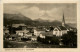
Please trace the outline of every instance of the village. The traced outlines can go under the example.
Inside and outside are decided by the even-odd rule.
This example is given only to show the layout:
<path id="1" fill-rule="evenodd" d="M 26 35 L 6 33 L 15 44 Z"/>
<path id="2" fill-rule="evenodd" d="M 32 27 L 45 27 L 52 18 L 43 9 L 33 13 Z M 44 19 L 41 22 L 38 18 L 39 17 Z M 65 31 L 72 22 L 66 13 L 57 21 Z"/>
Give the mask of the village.
<path id="1" fill-rule="evenodd" d="M 70 27 L 66 27 L 65 24 L 65 19 L 63 14 L 62 21 L 62 25 L 60 26 L 29 26 L 23 23 L 17 24 L 13 24 L 5 26 L 4 27 L 3 32 L 4 30 L 3 34 L 4 38 L 3 37 L 5 43 L 5 41 L 6 41 L 10 42 L 8 41 L 16 42 L 14 41 L 19 42 L 28 42 L 24 44 L 26 45 L 27 44 L 31 45 L 31 43 L 37 43 L 35 44 L 39 43 L 38 46 L 36 46 L 37 48 L 40 44 L 40 43 L 45 45 L 44 48 L 47 44 L 51 44 L 48 46 L 55 45 L 63 46 L 66 44 L 62 41 L 65 40 L 61 37 L 64 35 L 69 33 L 67 32 L 72 32 L 73 34 L 73 31 L 76 35 L 77 31 L 75 28 Z M 71 43 L 68 45 L 72 46 L 76 44 L 76 43 L 75 41 L 72 45 Z M 9 46 L 5 45 L 8 47 L 12 47 L 9 45 Z M 24 46 L 22 47 L 26 47 L 28 46 Z M 33 48 L 36 48 L 34 47 L 35 45 L 34 45 Z"/>

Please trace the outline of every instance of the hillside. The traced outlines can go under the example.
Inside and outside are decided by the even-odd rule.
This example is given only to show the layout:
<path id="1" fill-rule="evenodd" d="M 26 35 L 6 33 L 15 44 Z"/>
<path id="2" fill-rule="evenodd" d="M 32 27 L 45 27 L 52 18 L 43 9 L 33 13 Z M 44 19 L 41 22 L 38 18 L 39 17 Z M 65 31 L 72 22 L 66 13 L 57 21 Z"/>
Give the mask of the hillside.
<path id="1" fill-rule="evenodd" d="M 39 19 L 41 18 L 33 20 L 28 17 L 25 16 L 21 14 L 4 14 L 4 25 L 16 23 L 25 23 L 26 25 L 35 26 L 60 26 L 62 24 L 60 23 L 62 22 L 55 20 L 51 22 L 47 20 Z M 71 23 L 67 24 L 68 25 L 72 27 L 76 27 L 76 25 L 74 24 L 69 24 Z"/>

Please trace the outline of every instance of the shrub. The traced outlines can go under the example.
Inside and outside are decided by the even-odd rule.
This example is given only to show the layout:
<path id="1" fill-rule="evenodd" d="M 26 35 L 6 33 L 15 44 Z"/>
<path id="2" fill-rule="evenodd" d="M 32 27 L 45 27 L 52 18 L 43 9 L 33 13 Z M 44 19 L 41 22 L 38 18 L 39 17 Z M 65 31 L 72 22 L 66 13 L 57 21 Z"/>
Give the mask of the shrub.
<path id="1" fill-rule="evenodd" d="M 55 36 L 50 37 L 52 36 L 46 36 L 45 40 L 44 38 L 37 37 L 39 38 L 37 40 L 45 44 L 53 44 L 58 45 L 59 43 L 59 38 Z"/>
<path id="2" fill-rule="evenodd" d="M 67 33 L 69 34 L 65 34 L 60 38 L 64 39 L 61 41 L 66 45 L 73 46 L 77 46 L 77 34 L 76 36 L 75 32 L 71 31 L 69 32 Z"/>

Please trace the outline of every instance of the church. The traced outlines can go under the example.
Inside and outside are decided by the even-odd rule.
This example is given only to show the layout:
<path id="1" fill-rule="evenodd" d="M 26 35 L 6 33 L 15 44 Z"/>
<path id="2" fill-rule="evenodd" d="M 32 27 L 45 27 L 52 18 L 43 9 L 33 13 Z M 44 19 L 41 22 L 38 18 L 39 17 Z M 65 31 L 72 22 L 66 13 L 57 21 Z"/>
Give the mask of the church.
<path id="1" fill-rule="evenodd" d="M 63 13 L 62 24 L 61 26 L 56 26 L 53 31 L 53 35 L 60 36 L 64 35 L 62 34 L 67 34 L 68 30 L 69 31 L 65 26 L 65 22 L 64 15 Z"/>

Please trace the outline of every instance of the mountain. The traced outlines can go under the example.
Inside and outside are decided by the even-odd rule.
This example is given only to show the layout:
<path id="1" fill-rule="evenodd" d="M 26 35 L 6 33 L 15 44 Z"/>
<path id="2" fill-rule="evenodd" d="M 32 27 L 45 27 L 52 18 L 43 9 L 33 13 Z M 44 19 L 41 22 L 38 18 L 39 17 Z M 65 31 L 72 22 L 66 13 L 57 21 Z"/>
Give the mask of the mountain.
<path id="1" fill-rule="evenodd" d="M 5 26 L 6 24 L 19 23 L 30 23 L 30 21 L 33 21 L 29 18 L 24 16 L 25 15 L 19 14 L 3 14 L 4 16 L 4 22 Z"/>
<path id="2" fill-rule="evenodd" d="M 40 18 L 33 20 L 36 21 L 43 23 L 44 22 L 49 22 L 49 20 L 44 20 Z"/>
<path id="3" fill-rule="evenodd" d="M 61 22 L 56 20 L 54 21 L 44 20 L 40 18 L 33 20 L 38 22 L 38 25 L 50 26 L 57 26 L 61 25 Z"/>
<path id="4" fill-rule="evenodd" d="M 30 18 L 23 16 L 25 15 L 19 14 L 4 14 L 4 18 L 12 20 L 32 20 Z"/>
<path id="5" fill-rule="evenodd" d="M 60 21 L 54 20 L 55 21 L 44 20 L 40 18 L 33 20 L 28 17 L 25 16 L 21 14 L 4 14 L 4 25 L 16 23 L 23 23 L 27 25 L 36 26 L 60 26 L 62 23 Z M 66 24 L 66 26 L 76 27 L 76 24 L 73 24 L 70 23 Z"/>
<path id="6" fill-rule="evenodd" d="M 68 26 L 75 28 L 77 28 L 77 24 L 75 23 L 67 23 Z"/>

